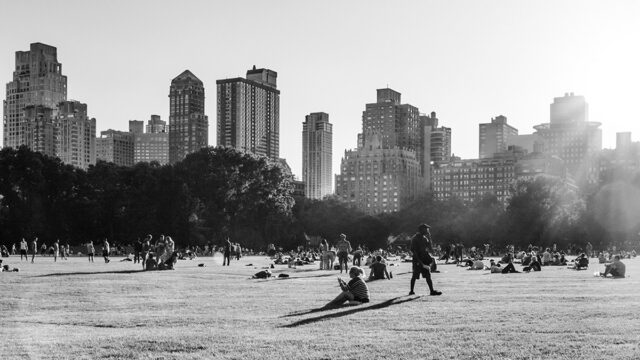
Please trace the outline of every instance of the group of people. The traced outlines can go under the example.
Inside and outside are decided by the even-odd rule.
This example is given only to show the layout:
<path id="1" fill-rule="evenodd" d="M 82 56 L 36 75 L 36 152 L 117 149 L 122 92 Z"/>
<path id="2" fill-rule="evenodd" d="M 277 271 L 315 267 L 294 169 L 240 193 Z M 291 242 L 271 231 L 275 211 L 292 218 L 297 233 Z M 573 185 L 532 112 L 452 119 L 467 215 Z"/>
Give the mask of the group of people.
<path id="1" fill-rule="evenodd" d="M 70 248 L 69 244 L 61 245 L 59 238 L 49 247 L 43 243 L 40 251 L 41 256 L 47 255 L 47 253 L 53 256 L 55 262 L 57 262 L 58 257 L 67 261 L 70 253 Z M 29 255 L 31 255 L 31 263 L 34 263 L 38 250 L 38 238 L 34 237 L 32 241 L 28 244 L 25 238 L 22 238 L 19 244 L 21 261 L 23 260 L 29 261 Z M 15 243 L 12 248 L 12 254 L 16 254 Z M 3 244 L 3 252 L 8 252 L 5 246 Z"/>

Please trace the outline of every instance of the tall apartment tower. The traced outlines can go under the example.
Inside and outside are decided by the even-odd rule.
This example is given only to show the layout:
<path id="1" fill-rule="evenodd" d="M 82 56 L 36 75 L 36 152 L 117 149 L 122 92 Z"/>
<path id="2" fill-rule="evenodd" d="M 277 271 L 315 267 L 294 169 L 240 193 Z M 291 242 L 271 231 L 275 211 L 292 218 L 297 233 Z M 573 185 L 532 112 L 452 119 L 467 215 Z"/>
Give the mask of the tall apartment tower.
<path id="1" fill-rule="evenodd" d="M 134 163 L 143 162 L 157 162 L 161 165 L 169 164 L 169 133 L 166 132 L 166 122 L 162 120 L 159 115 L 151 115 L 151 119 L 147 121 L 146 129 L 146 133 L 140 132 L 133 133 L 134 139 Z"/>
<path id="2" fill-rule="evenodd" d="M 39 152 L 45 155 L 53 157 L 56 156 L 56 140 L 58 137 L 58 128 L 54 122 L 53 117 L 55 110 L 43 105 L 28 105 L 23 109 L 22 122 L 18 127 L 20 135 L 20 141 L 18 145 L 27 145 L 33 151 Z"/>
<path id="3" fill-rule="evenodd" d="M 247 71 L 246 78 L 237 78 L 217 80 L 217 146 L 231 147 L 275 160 L 279 159 L 279 100 L 280 92 L 277 88 L 277 72 L 267 69 L 257 69 L 254 65 L 253 69 Z"/>
<path id="4" fill-rule="evenodd" d="M 332 193 L 332 125 L 329 121 L 329 115 L 322 112 L 317 112 L 306 116 L 303 125 L 302 138 L 303 146 L 303 164 L 302 179 L 305 184 L 305 197 L 312 199 L 321 199 Z"/>
<path id="5" fill-rule="evenodd" d="M 533 127 L 542 143 L 542 152 L 551 155 L 557 156 L 564 160 L 567 167 L 576 180 L 580 181 L 588 176 L 585 172 L 590 167 L 589 163 L 592 155 L 602 150 L 602 132 L 599 122 L 592 122 L 588 120 L 588 105 L 583 96 L 577 96 L 572 93 L 567 93 L 562 97 L 556 97 L 550 107 L 550 123 L 541 124 Z"/>
<path id="6" fill-rule="evenodd" d="M 341 163 L 340 175 L 336 175 L 336 195 L 343 201 L 356 207 L 367 214 L 397 211 L 428 189 L 427 177 L 429 169 L 428 162 L 430 146 L 425 137 L 430 135 L 425 129 L 425 120 L 420 115 L 418 108 L 408 104 L 401 104 L 401 94 L 391 89 L 377 89 L 377 103 L 367 104 L 362 117 L 363 133 L 358 136 L 358 150 L 346 151 Z"/>
<path id="7" fill-rule="evenodd" d="M 96 119 L 88 117 L 86 104 L 76 101 L 64 101 L 58 104 L 56 115 L 53 118 L 57 126 L 56 154 L 64 163 L 73 165 L 86 170 L 91 165 L 95 164 L 96 160 Z"/>
<path id="8" fill-rule="evenodd" d="M 518 130 L 515 128 L 507 124 L 507 118 L 503 114 L 491 119 L 491 123 L 483 123 L 479 124 L 479 159 L 491 158 L 495 154 L 505 152 L 514 139 L 518 136 Z"/>
<path id="9" fill-rule="evenodd" d="M 57 60 L 57 51 L 55 47 L 39 43 L 31 43 L 29 51 L 16 51 L 15 56 L 15 68 L 13 74 L 13 80 L 6 85 L 6 99 L 3 103 L 3 147 L 17 147 L 25 144 L 35 150 L 37 146 L 30 142 L 34 137 L 28 135 L 29 131 L 39 131 L 42 124 L 30 124 L 33 118 L 27 118 L 25 110 L 28 106 L 45 107 L 54 110 L 60 101 L 65 101 L 67 96 L 67 77 L 61 74 L 61 64 Z M 42 108 L 35 111 L 42 114 Z M 51 142 L 54 140 L 47 140 L 44 142 Z"/>
<path id="10" fill-rule="evenodd" d="M 429 156 L 425 159 L 429 159 L 433 163 L 439 163 L 451 161 L 451 128 L 442 126 L 438 127 L 438 119 L 435 112 L 431 112 L 430 115 L 421 115 L 422 125 L 425 130 L 425 134 L 428 134 L 429 142 L 425 145 L 429 147 Z"/>
<path id="11" fill-rule="evenodd" d="M 172 80 L 170 88 L 169 145 L 169 162 L 173 164 L 182 160 L 189 154 L 197 151 L 208 146 L 208 118 L 205 114 L 205 92 L 203 84 L 195 75 L 188 70 L 185 71 Z"/>

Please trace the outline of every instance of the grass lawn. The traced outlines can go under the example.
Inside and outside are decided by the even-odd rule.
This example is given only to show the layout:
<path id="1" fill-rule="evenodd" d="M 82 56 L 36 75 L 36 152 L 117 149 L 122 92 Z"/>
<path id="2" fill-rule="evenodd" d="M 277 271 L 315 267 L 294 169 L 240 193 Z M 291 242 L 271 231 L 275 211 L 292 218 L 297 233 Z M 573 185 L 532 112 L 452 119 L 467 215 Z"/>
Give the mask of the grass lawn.
<path id="1" fill-rule="evenodd" d="M 5 264 L 21 268 L 19 273 L 0 273 L 0 359 L 285 359 L 350 359 L 357 358 L 455 359 L 640 359 L 640 258 L 626 260 L 628 278 L 616 280 L 597 278 L 592 273 L 603 270 L 603 265 L 592 264 L 588 271 L 576 271 L 561 267 L 546 267 L 539 273 L 489 274 L 485 271 L 468 271 L 454 265 L 440 265 L 441 273 L 433 275 L 435 287 L 444 293 L 438 297 L 427 296 L 429 290 L 422 278 L 416 285 L 416 296 L 408 296 L 411 264 L 392 261 L 393 280 L 369 282 L 372 303 L 324 311 L 316 310 L 339 294 L 337 271 L 323 271 L 312 265 L 292 269 L 276 265 L 275 274 L 283 272 L 292 275 L 287 279 L 250 280 L 250 276 L 271 262 L 265 257 L 246 257 L 223 268 L 221 253 L 216 256 L 178 262 L 174 271 L 138 272 L 141 266 L 115 258 L 107 265 L 98 256 L 92 265 L 83 256 L 53 263 L 53 257 L 37 257 L 35 264 L 20 261 L 17 255 L 5 260 Z"/>

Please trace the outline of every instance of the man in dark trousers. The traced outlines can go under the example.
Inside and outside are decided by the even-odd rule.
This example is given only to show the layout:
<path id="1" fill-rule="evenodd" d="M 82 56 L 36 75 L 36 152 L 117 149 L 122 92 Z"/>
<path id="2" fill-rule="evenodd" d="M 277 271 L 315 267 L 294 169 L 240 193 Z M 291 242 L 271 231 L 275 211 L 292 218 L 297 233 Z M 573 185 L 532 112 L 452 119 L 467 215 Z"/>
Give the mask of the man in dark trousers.
<path id="1" fill-rule="evenodd" d="M 434 290 L 431 278 L 430 264 L 435 261 L 428 252 L 432 250 L 431 236 L 429 230 L 430 226 L 426 224 L 422 224 L 418 228 L 418 232 L 413 237 L 411 241 L 411 248 L 413 260 L 413 274 L 411 279 L 409 295 L 414 295 L 414 288 L 416 280 L 422 275 L 425 278 L 430 290 L 430 295 L 436 296 L 442 294 L 440 291 Z"/>

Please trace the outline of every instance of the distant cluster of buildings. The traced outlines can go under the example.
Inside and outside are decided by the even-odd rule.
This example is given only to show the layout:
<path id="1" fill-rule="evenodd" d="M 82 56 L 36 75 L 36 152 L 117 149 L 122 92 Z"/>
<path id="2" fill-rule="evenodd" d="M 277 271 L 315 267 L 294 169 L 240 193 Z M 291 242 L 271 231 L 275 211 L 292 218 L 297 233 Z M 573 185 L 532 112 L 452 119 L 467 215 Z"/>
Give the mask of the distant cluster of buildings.
<path id="1" fill-rule="evenodd" d="M 296 194 L 319 200 L 333 194 L 344 202 L 370 214 L 398 211 L 414 200 L 429 192 L 439 199 L 455 197 L 468 203 L 488 194 L 495 195 L 505 203 L 514 181 L 542 175 L 558 177 L 575 188 L 597 184 L 601 178 L 612 171 L 640 170 L 640 144 L 632 142 L 630 133 L 618 133 L 616 150 L 603 150 L 600 123 L 589 121 L 585 98 L 571 93 L 555 98 L 550 108 L 550 122 L 534 126 L 535 133 L 522 135 L 501 115 L 479 125 L 479 159 L 461 159 L 452 155 L 452 128 L 441 126 L 435 112 L 423 115 L 416 106 L 401 103 L 401 93 L 388 88 L 378 89 L 376 102 L 365 105 L 362 115 L 362 132 L 357 135 L 357 147 L 344 153 L 339 171 L 335 176 L 335 193 L 332 184 L 333 129 L 326 112 L 313 112 L 304 118 L 302 134 L 302 180 L 294 182 Z M 105 130 L 96 138 L 96 119 L 88 116 L 87 104 L 67 99 L 67 77 L 63 75 L 55 47 L 35 42 L 28 51 L 18 51 L 12 81 L 7 84 L 3 107 L 4 147 L 27 146 L 46 155 L 58 157 L 65 163 L 86 169 L 100 159 L 126 167 L 141 162 L 156 162 L 162 165 L 178 163 L 187 155 L 208 146 L 208 118 L 205 114 L 205 89 L 202 81 L 187 69 L 170 82 L 168 122 L 153 114 L 148 121 L 130 120 L 128 131 Z M 217 79 L 217 145 L 234 148 L 279 162 L 291 172 L 285 160 L 279 157 L 280 92 L 277 88 L 277 72 L 267 69 L 258 69 L 254 66 L 243 78 Z"/>

